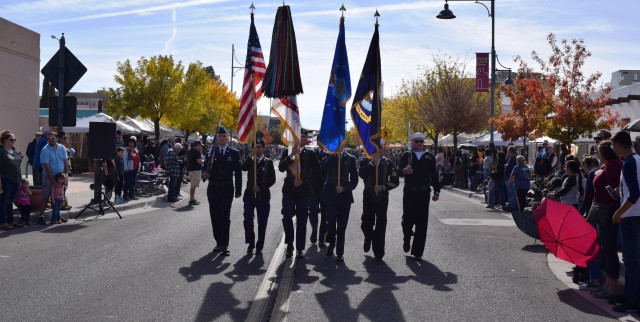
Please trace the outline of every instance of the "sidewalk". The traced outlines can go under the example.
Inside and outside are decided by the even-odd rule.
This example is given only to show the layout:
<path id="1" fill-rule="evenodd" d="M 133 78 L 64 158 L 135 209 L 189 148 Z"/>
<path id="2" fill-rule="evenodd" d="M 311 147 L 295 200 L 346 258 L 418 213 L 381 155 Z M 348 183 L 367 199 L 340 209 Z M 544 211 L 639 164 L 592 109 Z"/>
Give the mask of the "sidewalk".
<path id="1" fill-rule="evenodd" d="M 94 191 L 90 189 L 90 185 L 94 182 L 94 173 L 83 173 L 81 174 L 73 174 L 69 179 L 69 183 L 66 194 L 69 204 L 72 208 L 67 211 L 61 210 L 61 217 L 65 219 L 74 220 L 77 215 L 88 205 L 94 196 Z M 188 191 L 182 190 L 182 194 L 186 197 L 176 203 L 165 202 L 166 194 L 137 196 L 138 200 L 131 200 L 122 204 L 117 205 L 114 203 L 115 209 L 120 212 L 126 210 L 151 207 L 156 208 L 164 208 L 175 204 L 186 203 L 188 200 Z M 92 218 L 99 213 L 87 208 L 78 219 Z M 31 212 L 31 223 L 34 224 L 37 220 L 39 213 L 37 210 Z M 49 222 L 51 214 L 51 208 L 45 209 L 45 219 Z M 14 219 L 16 222 L 20 219 L 19 211 L 14 206 Z M 114 209 L 107 209 L 104 214 L 115 214 Z M 182 184 L 181 189 L 188 189 L 189 184 Z M 91 206 L 97 209 L 98 204 Z M 28 179 L 32 182 L 30 174 Z M 113 204 L 113 195 L 111 200 Z"/>
<path id="2" fill-rule="evenodd" d="M 548 266 L 557 279 L 564 283 L 569 288 L 573 289 L 579 296 L 613 316 L 621 321 L 632 321 L 639 322 L 638 314 L 621 313 L 615 312 L 611 309 L 613 305 L 607 303 L 607 300 L 603 299 L 598 299 L 594 297 L 587 291 L 580 291 L 578 285 L 573 282 L 571 277 L 566 274 L 572 270 L 574 265 L 563 260 L 557 259 L 553 254 L 549 253 L 546 256 Z M 480 192 L 474 192 L 467 190 L 455 188 L 451 186 L 443 186 L 442 189 L 468 198 L 478 202 L 485 202 L 484 194 Z M 619 281 L 623 288 L 624 282 L 624 264 L 622 261 L 621 255 L 619 252 L 621 269 Z M 505 215 L 510 216 L 508 212 L 505 212 Z"/>

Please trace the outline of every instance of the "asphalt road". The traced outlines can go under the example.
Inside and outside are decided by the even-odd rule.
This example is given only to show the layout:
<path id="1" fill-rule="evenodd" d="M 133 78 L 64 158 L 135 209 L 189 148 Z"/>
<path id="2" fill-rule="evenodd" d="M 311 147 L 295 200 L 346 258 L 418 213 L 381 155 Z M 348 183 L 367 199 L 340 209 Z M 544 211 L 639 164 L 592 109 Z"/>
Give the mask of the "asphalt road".
<path id="1" fill-rule="evenodd" d="M 363 254 L 360 226 L 362 184 L 357 189 L 348 228 L 344 263 L 338 263 L 315 246 L 308 247 L 305 260 L 285 260 L 273 276 L 265 274 L 281 240 L 280 190 L 281 173 L 273 190 L 272 208 L 263 257 L 247 256 L 242 223 L 241 199 L 234 199 L 231 232 L 231 256 L 223 257 L 211 252 L 214 245 L 208 213 L 204 185 L 198 192 L 202 204 L 193 209 L 186 207 L 186 201 L 164 208 L 155 208 L 155 204 L 144 209 L 123 212 L 124 219 L 120 220 L 113 214 L 58 226 L 34 227 L 0 233 L 0 291 L 3 301 L 0 307 L 0 320 L 8 321 L 245 321 L 261 285 L 271 286 L 265 320 L 272 316 L 283 316 L 290 321 L 598 321 L 613 319 L 607 313 L 591 305 L 562 283 L 549 271 L 542 246 L 531 246 L 532 240 L 521 233 L 502 212 L 485 209 L 483 204 L 443 191 L 440 202 L 432 202 L 426 252 L 423 261 L 416 262 L 402 251 L 401 212 L 401 187 L 391 193 L 385 262 L 377 263 L 370 254 Z M 286 312 L 275 302 L 278 296 L 287 300 Z M 286 282 L 291 282 L 291 292 L 286 292 Z"/>

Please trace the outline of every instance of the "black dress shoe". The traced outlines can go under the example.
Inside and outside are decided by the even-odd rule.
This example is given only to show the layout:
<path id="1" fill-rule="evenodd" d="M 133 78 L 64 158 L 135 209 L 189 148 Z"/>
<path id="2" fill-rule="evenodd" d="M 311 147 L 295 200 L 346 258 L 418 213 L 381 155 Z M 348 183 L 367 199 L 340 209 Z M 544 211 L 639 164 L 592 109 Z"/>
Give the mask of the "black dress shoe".
<path id="1" fill-rule="evenodd" d="M 294 248 L 292 244 L 288 244 L 287 246 L 286 253 L 286 258 L 291 258 L 293 255 Z"/>
<path id="2" fill-rule="evenodd" d="M 326 256 L 330 256 L 329 257 L 334 255 L 333 251 L 333 247 L 330 245 L 327 250 L 326 255 Z"/>
<path id="3" fill-rule="evenodd" d="M 227 247 L 222 247 L 220 251 L 221 255 L 228 256 L 230 255 L 230 252 Z"/>
<path id="4" fill-rule="evenodd" d="M 318 247 L 322 248 L 327 246 L 326 245 L 324 242 L 319 242 L 318 245 Z"/>
<path id="5" fill-rule="evenodd" d="M 62 205 L 64 206 L 61 206 L 60 210 L 64 210 L 66 211 L 71 209 L 73 207 L 66 205 Z"/>
<path id="6" fill-rule="evenodd" d="M 256 257 L 257 256 L 262 255 L 262 251 L 261 249 L 257 249 L 255 252 Z"/>
<path id="7" fill-rule="evenodd" d="M 44 217 L 39 217 L 37 221 L 37 224 L 40 225 L 46 225 L 46 221 L 45 221 Z"/>
<path id="8" fill-rule="evenodd" d="M 382 257 L 375 257 L 375 260 L 378 262 L 382 262 L 383 261 Z"/>
<path id="9" fill-rule="evenodd" d="M 222 248 L 219 246 L 217 246 L 213 248 L 213 252 L 220 252 Z"/>
<path id="10" fill-rule="evenodd" d="M 317 233 L 316 231 L 312 231 L 310 238 L 310 243 L 312 244 L 316 244 L 317 240 Z"/>
<path id="11" fill-rule="evenodd" d="M 297 251 L 296 256 L 296 258 L 301 259 L 305 258 L 304 257 L 303 252 L 301 251 Z"/>
<path id="12" fill-rule="evenodd" d="M 253 251 L 255 247 L 253 247 L 255 246 L 250 244 L 247 249 L 247 254 L 253 254 Z"/>
<path id="13" fill-rule="evenodd" d="M 344 259 L 342 255 L 338 255 L 336 258 L 336 262 L 344 262 Z"/>
<path id="14" fill-rule="evenodd" d="M 67 223 L 69 221 L 66 219 L 62 218 L 59 220 L 63 223 Z"/>
<path id="15" fill-rule="evenodd" d="M 415 262 L 416 261 L 421 261 L 422 260 L 421 256 L 414 255 Z"/>
<path id="16" fill-rule="evenodd" d="M 365 238 L 363 248 L 364 252 L 367 253 L 371 248 L 371 240 L 369 238 Z"/>
<path id="17" fill-rule="evenodd" d="M 403 249 L 405 253 L 409 252 L 410 248 L 411 248 L 410 239 L 411 238 L 404 238 Z"/>

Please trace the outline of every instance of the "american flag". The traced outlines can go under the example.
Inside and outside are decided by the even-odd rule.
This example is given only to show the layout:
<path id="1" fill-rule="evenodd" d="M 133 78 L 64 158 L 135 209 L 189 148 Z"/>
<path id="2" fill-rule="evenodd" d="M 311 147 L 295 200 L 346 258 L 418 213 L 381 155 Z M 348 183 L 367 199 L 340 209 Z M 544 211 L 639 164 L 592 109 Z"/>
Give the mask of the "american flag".
<path id="1" fill-rule="evenodd" d="M 266 70 L 266 65 L 260 44 L 258 35 L 255 27 L 253 14 L 251 14 L 250 34 L 248 39 L 247 54 L 245 65 L 245 69 L 242 92 L 241 96 L 238 123 L 238 138 L 241 143 L 245 143 L 248 137 L 252 131 L 255 124 L 254 113 L 256 102 L 262 95 L 262 83 Z M 252 84 L 252 75 L 255 81 Z"/>

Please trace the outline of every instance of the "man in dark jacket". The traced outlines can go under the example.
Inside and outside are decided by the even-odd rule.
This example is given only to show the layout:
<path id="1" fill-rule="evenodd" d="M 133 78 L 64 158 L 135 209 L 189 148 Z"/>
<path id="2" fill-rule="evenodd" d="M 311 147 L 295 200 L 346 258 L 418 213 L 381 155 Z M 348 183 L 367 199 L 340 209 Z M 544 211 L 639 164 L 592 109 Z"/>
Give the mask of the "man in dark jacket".
<path id="1" fill-rule="evenodd" d="M 211 148 L 205 161 L 203 175 L 203 180 L 209 180 L 207 191 L 207 195 L 214 239 L 216 240 L 216 247 L 212 250 L 215 252 L 220 252 L 224 255 L 230 255 L 228 248 L 229 242 L 230 214 L 233 198 L 239 198 L 242 194 L 242 173 L 240 159 L 238 150 L 227 146 L 230 138 L 228 133 L 224 127 L 220 127 L 217 132 L 217 145 Z"/>
<path id="2" fill-rule="evenodd" d="M 434 156 L 424 150 L 424 143 L 425 135 L 421 133 L 415 133 L 411 135 L 412 145 L 412 151 L 405 152 L 402 157 L 400 167 L 403 170 L 398 174 L 404 178 L 403 212 L 402 225 L 404 236 L 403 250 L 408 253 L 411 249 L 411 254 L 417 260 L 421 260 L 425 247 L 428 224 L 429 208 L 429 202 L 432 185 L 434 193 L 431 200 L 435 201 L 439 200 L 440 189 Z M 412 233 L 411 232 L 415 225 L 415 235 L 411 244 Z"/>
<path id="3" fill-rule="evenodd" d="M 327 240 L 329 244 L 326 255 L 333 256 L 334 247 L 336 251 L 336 262 L 343 262 L 345 236 L 351 205 L 354 201 L 352 192 L 358 184 L 358 175 L 355 158 L 341 149 L 343 148 L 338 148 L 335 154 L 330 155 L 325 161 L 323 165 L 325 172 L 325 180 L 322 192 L 322 207 L 324 208 L 327 219 Z"/>
<path id="4" fill-rule="evenodd" d="M 303 250 L 305 249 L 306 229 L 308 215 L 309 199 L 313 191 L 312 186 L 313 173 L 320 173 L 321 169 L 316 153 L 312 150 L 304 147 L 300 148 L 296 145 L 294 145 L 290 154 L 288 150 L 284 150 L 280 159 L 279 168 L 280 172 L 287 172 L 282 189 L 282 213 L 283 217 L 282 221 L 285 234 L 285 243 L 287 244 L 286 257 L 289 258 L 293 256 L 294 246 L 294 236 L 293 217 L 296 217 L 295 241 L 296 243 L 295 248 L 298 258 L 303 258 Z M 301 138 L 305 139 L 307 135 L 307 131 L 303 128 Z"/>
<path id="5" fill-rule="evenodd" d="M 244 211 L 244 217 L 245 241 L 248 245 L 247 254 L 252 254 L 254 249 L 256 255 L 261 255 L 264 244 L 266 230 L 270 209 L 270 188 L 275 182 L 275 173 L 273 161 L 264 156 L 265 144 L 263 140 L 258 140 L 242 165 L 242 170 L 247 172 L 247 185 L 243 195 Z M 258 223 L 258 237 L 256 244 L 254 229 L 254 209 L 256 210 Z"/>
<path id="6" fill-rule="evenodd" d="M 396 188 L 399 184 L 399 178 L 394 164 L 383 155 L 384 149 L 379 152 L 374 154 L 372 160 L 366 159 L 360 160 L 360 166 L 359 175 L 363 180 L 365 186 L 363 193 L 363 210 L 361 228 L 364 234 L 364 253 L 368 252 L 372 247 L 375 259 L 381 262 L 385 252 L 385 241 L 389 195 L 389 190 Z"/>

